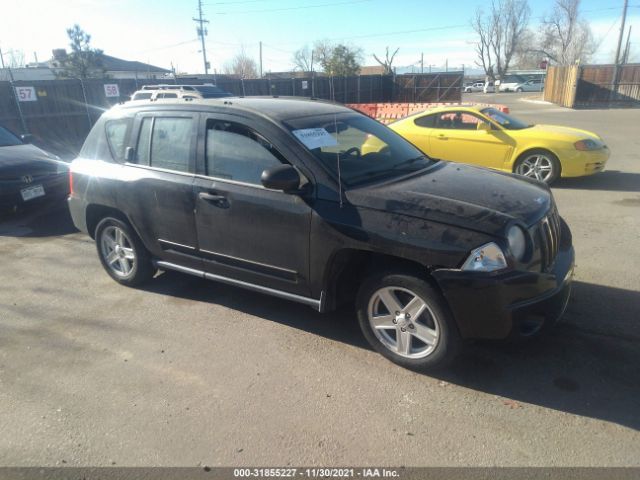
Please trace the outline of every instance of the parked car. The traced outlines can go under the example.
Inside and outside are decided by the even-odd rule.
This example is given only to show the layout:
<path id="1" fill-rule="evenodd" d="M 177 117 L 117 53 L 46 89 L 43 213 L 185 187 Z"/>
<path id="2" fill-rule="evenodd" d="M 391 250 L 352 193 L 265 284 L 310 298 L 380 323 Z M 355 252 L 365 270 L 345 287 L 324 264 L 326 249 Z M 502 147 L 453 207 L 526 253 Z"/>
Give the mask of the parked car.
<path id="1" fill-rule="evenodd" d="M 171 99 L 190 99 L 220 98 L 232 96 L 231 94 L 214 85 L 175 85 L 162 84 L 158 85 L 145 85 L 131 96 L 131 101 L 146 100 Z"/>
<path id="2" fill-rule="evenodd" d="M 544 85 L 544 79 L 532 79 L 522 83 L 520 83 L 514 86 L 514 92 L 539 92 L 543 91 Z"/>
<path id="3" fill-rule="evenodd" d="M 514 173 L 551 184 L 559 177 L 574 177 L 590 175 L 604 170 L 610 151 L 602 138 L 595 133 L 575 128 L 551 125 L 531 125 L 492 107 L 473 106 L 469 107 L 444 107 L 431 110 L 399 120 L 388 126 L 419 148 L 430 157 L 476 165 Z"/>
<path id="4" fill-rule="evenodd" d="M 512 92 L 516 91 L 517 86 L 527 81 L 525 78 L 519 75 L 507 75 L 499 80 L 495 81 L 499 92 Z"/>
<path id="5" fill-rule="evenodd" d="M 495 93 L 495 87 L 494 82 L 485 82 L 483 88 L 483 93 Z"/>
<path id="6" fill-rule="evenodd" d="M 28 143 L 30 136 L 26 135 L 19 137 L 4 127 L 0 126 L 0 214 L 14 211 L 20 207 L 44 202 L 49 203 L 62 200 L 68 195 L 68 164 L 62 161 L 57 156 Z"/>
<path id="7" fill-rule="evenodd" d="M 95 238 L 98 256 L 108 275 L 123 285 L 137 285 L 150 280 L 158 270 L 173 270 L 306 304 L 324 313 L 346 303 L 354 303 L 364 336 L 378 352 L 406 368 L 423 369 L 440 366 L 453 357 L 464 339 L 531 336 L 552 326 L 562 314 L 569 297 L 574 258 L 570 230 L 559 215 L 549 188 L 535 181 L 431 159 L 387 127 L 345 106 L 312 100 L 265 98 L 233 98 L 187 102 L 129 103 L 111 108 L 95 125 L 71 167 L 72 191 L 68 203 L 75 226 Z M 378 151 L 364 153 L 363 146 L 373 138 L 380 142 Z"/>
<path id="8" fill-rule="evenodd" d="M 484 88 L 485 82 L 476 82 L 465 86 L 464 91 L 465 93 L 469 93 L 482 92 Z"/>

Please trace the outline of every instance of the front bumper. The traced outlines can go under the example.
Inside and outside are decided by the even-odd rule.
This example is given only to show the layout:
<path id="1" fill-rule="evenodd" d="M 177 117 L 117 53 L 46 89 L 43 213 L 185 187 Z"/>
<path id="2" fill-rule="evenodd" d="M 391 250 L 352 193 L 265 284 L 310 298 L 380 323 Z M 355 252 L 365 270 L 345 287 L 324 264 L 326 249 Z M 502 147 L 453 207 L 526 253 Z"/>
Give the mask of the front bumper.
<path id="1" fill-rule="evenodd" d="M 14 211 L 20 208 L 38 205 L 44 203 L 51 203 L 63 200 L 69 194 L 69 182 L 67 173 L 49 175 L 45 177 L 37 177 L 29 184 L 25 183 L 21 180 L 0 180 L 0 212 L 7 212 Z M 42 185 L 45 195 L 24 202 L 21 194 L 21 190 L 36 185 Z"/>
<path id="2" fill-rule="evenodd" d="M 463 338 L 472 339 L 504 339 L 508 337 L 523 337 L 533 335 L 544 327 L 556 322 L 563 314 L 569 299 L 575 258 L 573 247 L 569 245 L 558 252 L 552 269 L 545 273 L 522 271 L 511 271 L 504 273 L 490 274 L 457 270 L 436 270 L 433 274 L 447 301 Z"/>
<path id="3" fill-rule="evenodd" d="M 561 177 L 577 177 L 591 175 L 603 171 L 610 156 L 610 151 L 607 147 L 602 149 L 590 151 L 569 150 L 558 152 L 561 160 Z"/>

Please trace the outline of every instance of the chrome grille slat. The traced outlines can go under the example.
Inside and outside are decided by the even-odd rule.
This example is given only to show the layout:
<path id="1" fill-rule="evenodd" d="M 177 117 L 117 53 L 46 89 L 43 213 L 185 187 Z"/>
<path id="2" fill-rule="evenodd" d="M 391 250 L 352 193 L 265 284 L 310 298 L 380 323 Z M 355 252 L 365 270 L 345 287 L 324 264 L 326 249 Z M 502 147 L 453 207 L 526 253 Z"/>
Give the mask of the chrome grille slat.
<path id="1" fill-rule="evenodd" d="M 541 220 L 538 230 L 538 234 L 541 252 L 541 261 L 542 271 L 548 271 L 553 265 L 559 250 L 560 236 L 560 220 L 556 209 L 554 207 L 549 214 Z"/>

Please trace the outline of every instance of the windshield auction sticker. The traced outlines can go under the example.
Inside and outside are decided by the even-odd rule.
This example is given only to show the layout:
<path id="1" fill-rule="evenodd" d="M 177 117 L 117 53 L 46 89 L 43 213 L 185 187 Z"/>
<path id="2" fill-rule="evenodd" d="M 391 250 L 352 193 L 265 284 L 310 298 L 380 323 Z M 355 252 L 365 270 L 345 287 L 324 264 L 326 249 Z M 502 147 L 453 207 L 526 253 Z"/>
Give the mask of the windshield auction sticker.
<path id="1" fill-rule="evenodd" d="M 293 130 L 293 134 L 310 150 L 324 147 L 337 146 L 337 141 L 325 128 L 311 128 L 305 129 Z"/>

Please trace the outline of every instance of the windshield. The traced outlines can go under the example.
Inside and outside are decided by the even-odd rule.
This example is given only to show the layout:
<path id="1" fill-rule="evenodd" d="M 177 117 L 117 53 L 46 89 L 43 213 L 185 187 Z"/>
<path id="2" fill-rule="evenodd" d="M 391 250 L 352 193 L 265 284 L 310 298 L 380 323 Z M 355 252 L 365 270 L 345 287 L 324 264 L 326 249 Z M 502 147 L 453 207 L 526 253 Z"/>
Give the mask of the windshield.
<path id="1" fill-rule="evenodd" d="M 531 126 L 517 119 L 494 108 L 486 108 L 480 111 L 482 113 L 493 120 L 497 123 L 504 128 L 508 130 L 518 130 L 528 128 Z"/>
<path id="2" fill-rule="evenodd" d="M 0 147 L 5 146 L 9 146 L 22 145 L 23 143 L 18 137 L 5 128 L 0 126 Z"/>
<path id="3" fill-rule="evenodd" d="M 370 118 L 359 114 L 343 113 L 300 118 L 290 120 L 285 123 L 291 131 L 329 171 L 338 177 L 338 161 L 340 165 L 340 177 L 344 185 L 351 186 L 372 181 L 386 179 L 422 170 L 434 162 L 393 131 Z"/>

